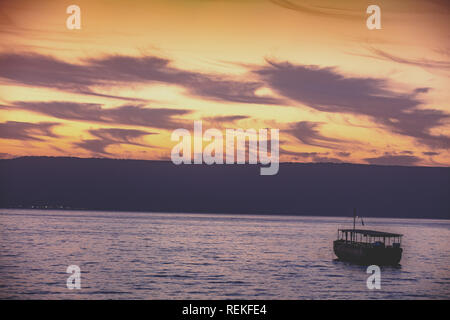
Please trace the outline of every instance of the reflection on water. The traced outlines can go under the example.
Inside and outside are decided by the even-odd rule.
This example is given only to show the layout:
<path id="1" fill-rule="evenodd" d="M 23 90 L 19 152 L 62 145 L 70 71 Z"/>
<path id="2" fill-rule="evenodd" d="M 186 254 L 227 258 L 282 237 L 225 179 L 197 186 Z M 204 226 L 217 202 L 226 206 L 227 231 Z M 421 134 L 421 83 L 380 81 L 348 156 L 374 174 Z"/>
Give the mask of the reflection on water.
<path id="1" fill-rule="evenodd" d="M 0 298 L 43 299 L 296 299 L 450 299 L 450 220 L 385 219 L 365 218 L 366 228 L 405 234 L 402 243 L 404 252 L 400 267 L 381 267 L 381 290 L 368 290 L 366 286 L 366 267 L 336 261 L 332 249 L 332 242 L 337 234 L 337 228 L 351 225 L 351 218 L 236 215 L 180 214 L 69 211 L 13 210 L 1 209 L 0 214 Z M 66 286 L 68 265 L 78 265 L 81 269 L 81 290 L 68 290 Z"/>

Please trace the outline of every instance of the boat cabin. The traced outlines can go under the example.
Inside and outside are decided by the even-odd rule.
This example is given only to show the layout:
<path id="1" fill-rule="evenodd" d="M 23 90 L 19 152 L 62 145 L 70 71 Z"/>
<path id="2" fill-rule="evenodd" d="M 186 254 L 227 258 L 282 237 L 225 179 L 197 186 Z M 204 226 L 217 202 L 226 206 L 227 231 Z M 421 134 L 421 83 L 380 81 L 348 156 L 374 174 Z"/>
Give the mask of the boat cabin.
<path id="1" fill-rule="evenodd" d="M 389 233 L 371 230 L 355 229 L 338 229 L 338 239 L 345 243 L 354 244 L 363 244 L 372 246 L 393 247 L 400 247 L 401 245 L 402 234 Z"/>

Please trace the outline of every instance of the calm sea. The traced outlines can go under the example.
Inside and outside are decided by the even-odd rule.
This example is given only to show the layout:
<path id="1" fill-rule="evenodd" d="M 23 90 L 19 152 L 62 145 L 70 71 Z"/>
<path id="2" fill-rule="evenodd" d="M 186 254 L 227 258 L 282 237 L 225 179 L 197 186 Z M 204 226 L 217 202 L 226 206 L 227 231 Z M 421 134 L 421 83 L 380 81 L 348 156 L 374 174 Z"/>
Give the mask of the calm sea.
<path id="1" fill-rule="evenodd" d="M 366 228 L 403 233 L 404 255 L 399 268 L 385 267 L 381 269 L 381 290 L 370 290 L 366 288 L 367 268 L 336 261 L 332 249 L 332 242 L 336 236 L 338 227 L 351 227 L 352 218 L 278 216 L 146 213 L 119 212 L 12 210 L 0 209 L 0 298 L 7 299 L 423 299 L 450 299 L 450 220 L 387 219 L 365 218 Z M 81 270 L 81 290 L 69 290 L 66 285 L 68 265 L 78 265 Z"/>

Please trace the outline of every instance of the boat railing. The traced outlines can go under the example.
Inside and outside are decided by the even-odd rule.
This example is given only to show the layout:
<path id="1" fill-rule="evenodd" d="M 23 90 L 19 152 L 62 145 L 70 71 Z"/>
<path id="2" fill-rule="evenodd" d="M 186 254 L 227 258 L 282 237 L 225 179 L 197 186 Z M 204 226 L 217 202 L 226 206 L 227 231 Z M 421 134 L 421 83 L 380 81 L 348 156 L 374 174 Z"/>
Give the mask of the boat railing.
<path id="1" fill-rule="evenodd" d="M 401 247 L 402 234 L 397 234 L 375 231 L 371 230 L 351 229 L 338 229 L 338 240 L 342 240 L 346 243 L 351 243 L 356 245 L 360 244 L 364 245 L 377 246 L 381 245 L 385 247 Z"/>

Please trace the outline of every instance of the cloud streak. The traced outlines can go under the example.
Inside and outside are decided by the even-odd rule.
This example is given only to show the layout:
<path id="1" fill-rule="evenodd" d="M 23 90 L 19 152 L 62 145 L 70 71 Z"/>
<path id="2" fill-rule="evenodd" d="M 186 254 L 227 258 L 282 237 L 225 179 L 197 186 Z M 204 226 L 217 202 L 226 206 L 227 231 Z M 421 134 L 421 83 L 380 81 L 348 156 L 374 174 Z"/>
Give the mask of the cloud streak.
<path id="1" fill-rule="evenodd" d="M 418 108 L 424 103 L 417 96 L 424 88 L 406 94 L 402 94 L 390 89 L 387 80 L 381 79 L 346 76 L 338 72 L 335 68 L 314 66 L 296 65 L 287 62 L 279 63 L 268 61 L 268 65 L 255 70 L 273 90 L 295 102 L 303 104 L 322 112 L 343 113 L 368 116 L 376 122 L 381 124 L 395 133 L 415 138 L 419 142 L 433 148 L 450 148 L 450 137 L 443 135 L 434 135 L 430 133 L 431 129 L 442 125 L 444 121 L 450 118 L 449 114 L 439 110 Z"/>
<path id="2" fill-rule="evenodd" d="M 346 19 L 360 19 L 365 15 L 356 13 L 344 8 L 340 9 L 322 6 L 313 6 L 305 5 L 304 2 L 297 1 L 281 0 L 269 0 L 274 4 L 283 8 L 299 12 L 299 13 L 311 15 L 315 16 L 335 18 Z"/>
<path id="3" fill-rule="evenodd" d="M 8 139 L 26 141 L 44 141 L 43 137 L 48 137 L 57 138 L 60 137 L 53 132 L 53 128 L 60 123 L 49 122 L 45 122 L 33 123 L 26 122 L 8 121 L 0 124 L 0 139 Z"/>
<path id="4" fill-rule="evenodd" d="M 1 108 L 11 110 L 17 109 L 24 110 L 60 119 L 76 121 L 81 121 L 99 123 L 130 125 L 166 129 L 174 129 L 184 125 L 184 121 L 174 117 L 181 116 L 191 113 L 191 110 L 160 108 L 147 108 L 141 105 L 125 105 L 113 108 L 104 108 L 101 104 L 66 102 L 61 101 L 39 102 L 24 102 L 18 101 L 9 106 L 2 106 Z"/>
<path id="5" fill-rule="evenodd" d="M 321 134 L 318 129 L 322 124 L 317 122 L 303 121 L 299 121 L 301 122 L 294 123 L 290 125 L 289 129 L 285 130 L 285 131 L 293 136 L 304 144 L 308 145 L 315 146 L 332 149 L 337 148 L 339 143 L 345 142 L 344 140 L 328 137 Z"/>
<path id="6" fill-rule="evenodd" d="M 90 134 L 96 138 L 83 140 L 79 142 L 75 142 L 74 145 L 81 148 L 86 150 L 94 154 L 105 155 L 110 155 L 106 148 L 112 145 L 118 145 L 123 144 L 140 146 L 153 147 L 139 142 L 139 139 L 146 135 L 157 134 L 153 132 L 148 132 L 140 130 L 131 129 L 109 128 L 104 128 L 100 129 L 95 129 L 89 130 Z"/>
<path id="7" fill-rule="evenodd" d="M 375 165 L 390 165 L 409 166 L 413 166 L 418 164 L 421 160 L 421 159 L 415 156 L 409 155 L 393 155 L 388 153 L 384 155 L 379 157 L 367 158 L 363 159 L 366 161 L 370 164 Z"/>
<path id="8" fill-rule="evenodd" d="M 286 150 L 285 148 L 280 148 L 280 151 L 281 155 L 292 156 L 295 158 L 301 157 L 299 158 L 309 159 L 314 162 L 323 163 L 340 163 L 344 162 L 340 159 L 333 157 L 329 157 L 329 152 L 299 152 Z"/>
<path id="9" fill-rule="evenodd" d="M 377 48 L 369 47 L 368 49 L 372 54 L 367 55 L 359 54 L 359 56 L 368 56 L 368 57 L 382 60 L 395 62 L 397 63 L 415 66 L 427 69 L 437 69 L 440 71 L 444 71 L 450 69 L 450 62 L 448 61 L 427 59 L 428 58 L 414 59 L 410 59 L 397 56 Z"/>
<path id="10" fill-rule="evenodd" d="M 121 99 L 138 100 L 128 97 L 123 97 L 98 93 L 92 88 L 121 86 L 133 83 L 161 83 L 179 86 L 186 88 L 189 94 L 207 99 L 231 102 L 267 104 L 281 103 L 280 99 L 259 96 L 254 93 L 264 85 L 260 82 L 235 79 L 224 75 L 200 73 L 181 69 L 171 66 L 171 60 L 153 56 L 136 57 L 119 55 L 110 55 L 99 58 L 93 58 L 85 59 L 82 64 L 69 63 L 52 57 L 33 53 L 0 53 L 0 76 L 3 80 L 24 85 L 51 88 L 71 92 Z"/>

